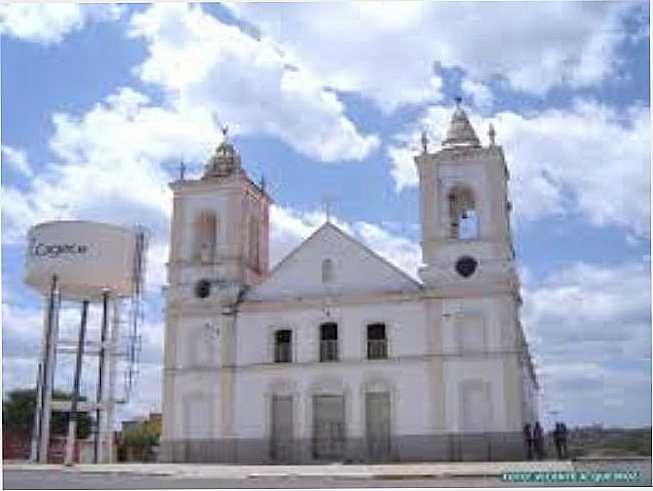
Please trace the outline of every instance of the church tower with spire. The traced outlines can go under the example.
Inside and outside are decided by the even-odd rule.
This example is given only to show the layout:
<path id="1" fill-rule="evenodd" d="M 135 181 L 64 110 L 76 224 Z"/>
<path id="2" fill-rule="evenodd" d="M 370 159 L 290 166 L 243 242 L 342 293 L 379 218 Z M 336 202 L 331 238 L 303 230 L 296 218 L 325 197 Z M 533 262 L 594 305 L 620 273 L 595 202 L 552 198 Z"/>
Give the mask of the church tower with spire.
<path id="1" fill-rule="evenodd" d="M 415 157 L 419 178 L 422 263 L 419 274 L 424 286 L 432 352 L 444 355 L 433 357 L 432 372 L 434 403 L 438 430 L 482 431 L 519 431 L 524 423 L 533 421 L 537 410 L 534 404 L 535 375 L 519 317 L 521 301 L 510 227 L 510 205 L 507 192 L 508 170 L 502 148 L 496 144 L 494 127 L 488 128 L 489 144 L 483 147 L 459 99 L 440 149 L 429 151 L 426 136 L 422 136 L 422 153 Z"/>
<path id="2" fill-rule="evenodd" d="M 490 130 L 490 145 L 482 146 L 464 110 L 458 105 L 454 112 L 441 149 L 432 153 L 424 146 L 422 154 L 416 157 L 419 178 L 423 268 L 418 271 L 424 284 L 443 293 L 482 291 L 514 291 L 518 285 L 513 263 L 514 255 L 511 236 L 509 215 L 511 207 L 507 194 L 508 170 L 502 148 L 494 143 L 494 129 Z"/>
<path id="3" fill-rule="evenodd" d="M 173 217 L 171 234 L 170 263 L 171 284 L 183 283 L 191 276 L 201 282 L 193 286 L 195 293 L 201 293 L 202 285 L 218 286 L 224 289 L 238 289 L 256 284 L 267 275 L 269 267 L 269 250 L 268 235 L 270 198 L 262 187 L 253 182 L 242 167 L 240 154 L 229 140 L 226 126 L 223 130 L 223 139 L 204 167 L 203 175 L 198 179 L 181 178 L 170 185 L 173 192 Z"/>
<path id="4" fill-rule="evenodd" d="M 196 179 L 186 179 L 183 168 L 179 179 L 169 185 L 173 193 L 173 204 L 165 316 L 166 320 L 163 393 L 167 409 L 163 415 L 162 441 L 173 439 L 185 427 L 188 437 L 217 438 L 229 439 L 233 432 L 234 364 L 236 348 L 236 334 L 235 323 L 238 303 L 245 291 L 267 277 L 269 270 L 269 208 L 271 201 L 263 186 L 254 183 L 242 167 L 239 152 L 229 140 L 226 126 L 223 130 L 223 139 L 205 165 L 202 175 Z M 164 458 L 173 460 L 180 458 L 168 446 Z"/>

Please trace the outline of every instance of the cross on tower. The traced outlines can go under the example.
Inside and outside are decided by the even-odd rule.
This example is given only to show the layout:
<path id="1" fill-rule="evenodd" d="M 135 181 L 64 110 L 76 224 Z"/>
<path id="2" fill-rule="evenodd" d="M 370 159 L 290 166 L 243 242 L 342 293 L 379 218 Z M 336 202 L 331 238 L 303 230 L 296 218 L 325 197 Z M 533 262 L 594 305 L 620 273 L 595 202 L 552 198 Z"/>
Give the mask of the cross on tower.
<path id="1" fill-rule="evenodd" d="M 421 134 L 421 139 L 422 153 L 427 155 L 428 151 L 428 143 L 429 143 L 427 134 L 426 130 L 423 130 Z"/>
<path id="2" fill-rule="evenodd" d="M 333 196 L 330 194 L 324 194 L 322 199 L 325 211 L 326 217 L 326 222 L 330 224 L 331 218 L 331 216 L 332 206 L 335 200 Z"/>

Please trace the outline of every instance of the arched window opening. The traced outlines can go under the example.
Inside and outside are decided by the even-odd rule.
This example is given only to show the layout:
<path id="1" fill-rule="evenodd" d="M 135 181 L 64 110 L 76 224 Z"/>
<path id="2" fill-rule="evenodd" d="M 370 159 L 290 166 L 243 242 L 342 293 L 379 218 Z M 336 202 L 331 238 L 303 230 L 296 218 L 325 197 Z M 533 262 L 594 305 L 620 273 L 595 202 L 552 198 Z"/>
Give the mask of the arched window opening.
<path id="1" fill-rule="evenodd" d="M 478 216 L 473 193 L 468 188 L 462 187 L 456 187 L 448 194 L 449 207 L 450 229 L 450 237 L 456 239 L 473 239 L 478 238 Z"/>
<path id="2" fill-rule="evenodd" d="M 331 322 L 321 324 L 320 329 L 320 362 L 331 361 L 338 361 L 338 327 L 337 323 Z"/>
<path id="3" fill-rule="evenodd" d="M 288 363 L 292 361 L 292 331 L 287 329 L 276 330 L 274 336 L 275 337 L 274 358 L 275 363 Z"/>
<path id="4" fill-rule="evenodd" d="M 195 246 L 194 257 L 204 263 L 211 263 L 214 259 L 217 234 L 217 218 L 215 213 L 208 210 L 203 210 L 197 217 L 195 223 Z"/>
<path id="5" fill-rule="evenodd" d="M 322 262 L 322 283 L 328 283 L 333 281 L 334 271 L 333 261 L 330 259 L 324 259 Z"/>
<path id="6" fill-rule="evenodd" d="M 249 220 L 249 246 L 248 257 L 250 266 L 255 270 L 259 270 L 260 254 L 260 238 L 259 225 L 258 220 L 253 215 Z"/>
<path id="7" fill-rule="evenodd" d="M 375 323 L 367 325 L 367 359 L 383 359 L 387 358 L 387 340 L 386 325 L 383 323 Z"/>

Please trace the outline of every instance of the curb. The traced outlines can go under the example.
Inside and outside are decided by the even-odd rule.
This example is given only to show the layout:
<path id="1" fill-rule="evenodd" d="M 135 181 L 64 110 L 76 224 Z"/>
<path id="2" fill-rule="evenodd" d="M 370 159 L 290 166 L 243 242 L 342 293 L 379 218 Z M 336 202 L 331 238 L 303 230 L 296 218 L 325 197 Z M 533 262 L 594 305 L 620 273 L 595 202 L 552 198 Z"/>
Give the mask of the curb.
<path id="1" fill-rule="evenodd" d="M 101 465 L 97 467 L 93 464 L 80 464 L 70 467 L 58 464 L 5 464 L 2 471 L 50 471 L 57 470 L 70 473 L 91 474 L 115 474 L 203 479 L 233 479 L 304 478 L 359 479 L 394 480 L 478 477 L 497 477 L 506 472 L 519 472 L 527 470 L 548 472 L 555 471 L 573 471 L 573 461 L 551 461 L 544 465 L 527 462 L 512 462 L 464 463 L 460 462 L 438 463 L 389 464 L 385 466 L 362 466 L 356 470 L 345 465 L 309 466 L 305 468 L 294 466 L 284 469 L 284 466 L 255 466 L 184 464 L 168 466 L 164 464 L 151 464 L 139 465 L 119 464 Z"/>

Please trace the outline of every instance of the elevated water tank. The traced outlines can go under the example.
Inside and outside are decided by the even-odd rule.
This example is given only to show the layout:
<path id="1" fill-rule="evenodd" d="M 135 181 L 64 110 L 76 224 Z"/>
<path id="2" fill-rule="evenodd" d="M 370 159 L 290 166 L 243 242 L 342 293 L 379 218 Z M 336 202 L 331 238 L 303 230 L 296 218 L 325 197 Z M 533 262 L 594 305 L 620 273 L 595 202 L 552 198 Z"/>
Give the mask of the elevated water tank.
<path id="1" fill-rule="evenodd" d="M 142 272 L 143 257 L 139 257 L 143 250 L 138 245 L 138 234 L 136 230 L 110 224 L 84 221 L 54 221 L 39 224 L 31 228 L 28 233 L 28 250 L 26 256 L 26 273 L 25 282 L 44 294 L 48 293 L 53 275 L 57 275 L 59 288 L 64 298 L 73 299 L 92 299 L 100 296 L 104 290 L 109 290 L 112 296 L 126 297 L 132 295 L 135 281 L 140 281 L 139 276 Z"/>

